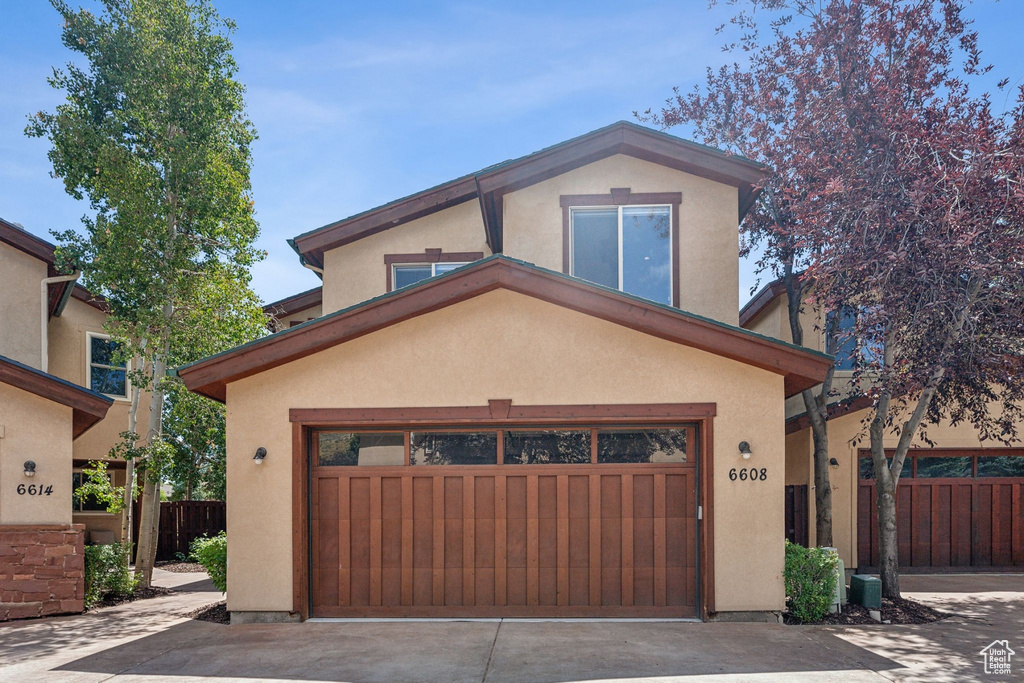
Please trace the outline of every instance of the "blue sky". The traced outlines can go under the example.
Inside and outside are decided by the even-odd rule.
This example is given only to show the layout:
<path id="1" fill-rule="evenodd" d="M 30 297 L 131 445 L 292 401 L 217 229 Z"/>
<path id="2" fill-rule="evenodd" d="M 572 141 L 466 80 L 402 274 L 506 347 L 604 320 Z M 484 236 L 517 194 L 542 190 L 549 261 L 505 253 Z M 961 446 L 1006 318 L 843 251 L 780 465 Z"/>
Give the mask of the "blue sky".
<path id="1" fill-rule="evenodd" d="M 254 269 L 253 286 L 267 302 L 318 284 L 316 276 L 301 267 L 284 239 L 505 159 L 520 156 L 661 104 L 674 86 L 691 87 L 706 68 L 727 61 L 714 30 L 727 12 L 707 10 L 705 1 L 645 2 L 376 2 L 214 0 L 221 14 L 236 20 L 235 53 L 248 94 L 248 109 L 261 137 L 254 147 L 253 185 L 262 246 L 270 256 Z M 59 42 L 60 22 L 55 11 L 43 0 L 7 0 L 4 4 L 4 48 L 0 55 L 0 215 L 52 240 L 50 230 L 78 227 L 88 205 L 72 200 L 48 173 L 47 142 L 24 137 L 25 115 L 40 109 L 51 110 L 62 97 L 44 83 L 52 67 L 63 65 L 71 56 Z M 1018 33 L 1024 21 L 1023 0 L 980 0 L 972 9 L 986 58 L 997 66 L 991 80 L 1024 78 L 1024 53 Z M 751 263 L 741 264 L 740 301 L 745 301 L 756 280 Z"/>

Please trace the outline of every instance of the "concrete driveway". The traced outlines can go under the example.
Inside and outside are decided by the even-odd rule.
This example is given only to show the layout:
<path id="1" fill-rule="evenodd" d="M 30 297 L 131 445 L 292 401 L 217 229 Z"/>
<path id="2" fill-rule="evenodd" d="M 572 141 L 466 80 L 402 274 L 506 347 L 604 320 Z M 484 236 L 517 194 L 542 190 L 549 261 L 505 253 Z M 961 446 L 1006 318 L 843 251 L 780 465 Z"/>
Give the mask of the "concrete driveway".
<path id="1" fill-rule="evenodd" d="M 180 615 L 220 598 L 201 576 L 161 573 L 157 581 L 163 585 L 178 584 L 180 593 L 78 616 L 0 625 L 0 680 L 93 681 L 217 680 L 354 681 L 526 681 L 531 682 L 715 680 L 855 681 L 984 679 L 979 651 L 993 639 L 1006 639 L 1023 654 L 1019 677 L 1024 665 L 1024 575 L 920 576 L 903 578 L 907 595 L 962 614 L 930 625 L 897 627 L 791 627 L 761 624 L 622 622 L 308 622 L 303 624 L 226 626 L 184 619 Z"/>

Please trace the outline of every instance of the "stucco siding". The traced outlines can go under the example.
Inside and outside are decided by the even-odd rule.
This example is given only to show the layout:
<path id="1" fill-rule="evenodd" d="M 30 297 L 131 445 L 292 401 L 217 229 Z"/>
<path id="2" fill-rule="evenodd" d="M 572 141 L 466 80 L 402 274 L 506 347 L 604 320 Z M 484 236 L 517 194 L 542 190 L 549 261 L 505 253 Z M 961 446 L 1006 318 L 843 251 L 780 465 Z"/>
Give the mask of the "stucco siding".
<path id="1" fill-rule="evenodd" d="M 485 256 L 490 255 L 485 238 L 479 203 L 475 199 L 325 252 L 323 287 L 323 314 L 327 314 L 385 293 L 387 289 L 384 256 L 388 254 L 422 253 L 427 249 L 439 248 L 444 252 L 481 252 Z"/>
<path id="2" fill-rule="evenodd" d="M 72 522 L 71 496 L 72 444 L 72 408 L 57 403 L 6 384 L 0 384 L 0 524 L 67 524 Z M 18 484 L 52 487 L 50 495 L 17 494 Z M 24 463 L 27 459 L 36 462 L 36 476 L 29 478 L 24 475 Z"/>
<path id="3" fill-rule="evenodd" d="M 783 605 L 782 569 L 784 440 L 783 377 L 500 289 L 227 385 L 228 506 L 230 610 L 292 610 L 291 408 L 480 406 L 490 399 L 509 399 L 520 405 L 691 402 L 715 402 L 719 409 L 714 425 L 716 609 L 721 610 L 780 610 Z M 769 474 L 766 482 L 730 482 L 730 467 L 763 466 Z M 742 461 L 735 444 L 749 440 L 756 456 Z M 269 451 L 263 466 L 254 466 L 251 456 L 260 445 Z"/>
<path id="4" fill-rule="evenodd" d="M 40 283 L 47 275 L 47 267 L 44 262 L 4 243 L 0 243 L 0 354 L 37 369 L 41 367 L 41 320 Z"/>

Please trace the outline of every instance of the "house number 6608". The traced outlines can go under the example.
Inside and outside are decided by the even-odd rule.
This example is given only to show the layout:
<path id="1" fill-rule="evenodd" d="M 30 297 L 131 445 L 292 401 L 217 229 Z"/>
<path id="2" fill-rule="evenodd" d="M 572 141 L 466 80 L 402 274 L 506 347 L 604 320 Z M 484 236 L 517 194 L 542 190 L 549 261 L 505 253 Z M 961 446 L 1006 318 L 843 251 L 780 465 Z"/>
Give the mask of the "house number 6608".
<path id="1" fill-rule="evenodd" d="M 52 485 L 48 485 L 46 486 L 33 484 L 27 485 L 23 484 L 19 484 L 16 490 L 19 495 L 37 495 L 41 496 L 44 495 L 48 496 L 52 494 Z"/>
<path id="2" fill-rule="evenodd" d="M 764 481 L 768 478 L 766 468 L 732 468 L 729 472 L 729 478 L 732 482 L 738 480 L 742 481 Z"/>

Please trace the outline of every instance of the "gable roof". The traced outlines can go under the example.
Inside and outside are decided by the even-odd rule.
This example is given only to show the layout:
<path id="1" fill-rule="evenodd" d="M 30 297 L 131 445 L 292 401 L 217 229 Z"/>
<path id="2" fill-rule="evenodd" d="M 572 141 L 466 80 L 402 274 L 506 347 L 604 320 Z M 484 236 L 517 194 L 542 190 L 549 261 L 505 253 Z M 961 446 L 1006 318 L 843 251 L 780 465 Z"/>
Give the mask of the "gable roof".
<path id="1" fill-rule="evenodd" d="M 29 232 L 16 223 L 0 218 L 0 241 L 44 262 L 47 267 L 47 278 L 59 275 L 55 265 L 55 245 Z M 75 281 L 66 281 L 49 285 L 49 297 L 48 308 L 50 317 L 60 317 L 69 297 L 73 297 L 101 310 L 106 310 L 103 299 L 95 296 Z"/>
<path id="2" fill-rule="evenodd" d="M 615 154 L 624 154 L 738 187 L 740 220 L 752 204 L 759 191 L 757 185 L 765 175 L 765 167 L 748 159 L 625 121 L 621 121 L 516 159 L 505 161 L 302 234 L 288 241 L 303 263 L 322 268 L 324 252 L 458 204 L 476 199 L 480 204 L 487 243 L 493 253 L 501 253 L 503 245 L 502 204 L 504 195 Z"/>
<path id="3" fill-rule="evenodd" d="M 429 279 L 184 366 L 176 370 L 188 389 L 220 401 L 225 401 L 227 384 L 324 350 L 347 341 L 497 289 L 512 291 L 640 331 L 651 335 L 784 375 L 786 396 L 821 382 L 832 362 L 832 357 L 703 317 L 501 255 L 494 255 Z"/>
<path id="4" fill-rule="evenodd" d="M 739 326 L 744 327 L 758 316 L 771 303 L 780 296 L 786 293 L 785 285 L 782 278 L 778 278 L 763 286 L 741 309 L 739 313 Z"/>
<path id="5" fill-rule="evenodd" d="M 322 286 L 318 286 L 274 302 L 269 303 L 263 306 L 264 314 L 275 317 L 286 317 L 296 313 L 318 305 L 322 305 Z"/>
<path id="6" fill-rule="evenodd" d="M 73 411 L 73 439 L 79 436 L 105 417 L 108 409 L 113 402 L 112 398 L 85 388 L 0 355 L 0 381 L 20 389 L 63 405 L 71 407 Z"/>

